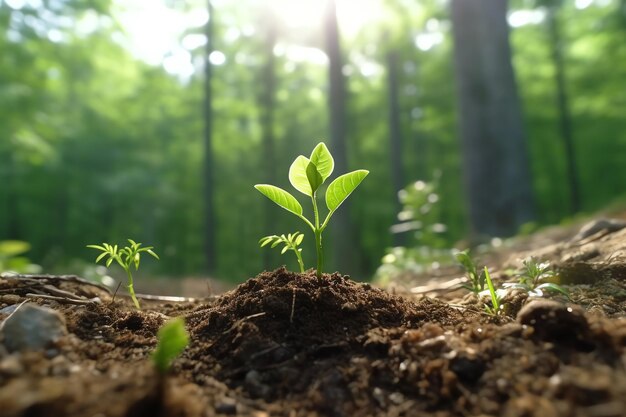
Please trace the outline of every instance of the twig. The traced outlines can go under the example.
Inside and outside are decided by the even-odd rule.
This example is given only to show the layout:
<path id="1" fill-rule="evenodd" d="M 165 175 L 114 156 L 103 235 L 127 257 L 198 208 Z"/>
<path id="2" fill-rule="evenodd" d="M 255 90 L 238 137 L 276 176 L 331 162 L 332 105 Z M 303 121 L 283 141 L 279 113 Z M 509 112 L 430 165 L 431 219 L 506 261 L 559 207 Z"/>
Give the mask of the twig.
<path id="1" fill-rule="evenodd" d="M 291 307 L 290 322 L 292 325 L 295 309 L 296 291 L 295 286 L 293 289 L 292 303 Z"/>
<path id="2" fill-rule="evenodd" d="M 114 303 L 115 299 L 116 296 L 121 285 L 121 281 L 119 281 L 114 293 L 113 294 L 111 301 L 109 304 L 110 305 Z"/>
<path id="3" fill-rule="evenodd" d="M 29 293 L 25 295 L 27 298 L 31 298 L 33 299 L 38 298 L 56 301 L 61 303 L 79 305 L 85 305 L 97 303 L 93 300 L 84 300 L 68 298 L 53 296 L 52 295 L 40 294 Z"/>
<path id="4" fill-rule="evenodd" d="M 5 274 L 0 275 L 5 278 L 15 278 L 19 280 L 42 280 L 65 281 L 74 282 L 95 287 L 107 292 L 110 294 L 111 292 L 109 288 L 101 284 L 96 283 L 74 275 L 53 275 L 31 274 L 9 274 L 5 273 Z"/>

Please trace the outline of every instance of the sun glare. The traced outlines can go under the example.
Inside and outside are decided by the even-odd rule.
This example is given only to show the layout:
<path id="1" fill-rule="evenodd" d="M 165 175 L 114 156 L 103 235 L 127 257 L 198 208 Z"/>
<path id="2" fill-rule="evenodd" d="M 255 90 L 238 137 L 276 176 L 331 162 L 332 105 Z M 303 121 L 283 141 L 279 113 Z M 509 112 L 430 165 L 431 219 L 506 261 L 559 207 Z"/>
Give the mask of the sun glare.
<path id="1" fill-rule="evenodd" d="M 376 20 L 382 14 L 382 9 L 381 0 L 336 0 L 337 8 L 337 15 L 342 35 L 351 37 L 356 35 L 359 31 L 367 27 L 368 24 Z M 301 28 L 306 27 L 311 28 L 320 27 L 326 5 L 326 1 L 313 0 L 301 0 L 297 1 L 289 0 L 275 0 L 275 13 L 288 27 L 297 28 Z"/>

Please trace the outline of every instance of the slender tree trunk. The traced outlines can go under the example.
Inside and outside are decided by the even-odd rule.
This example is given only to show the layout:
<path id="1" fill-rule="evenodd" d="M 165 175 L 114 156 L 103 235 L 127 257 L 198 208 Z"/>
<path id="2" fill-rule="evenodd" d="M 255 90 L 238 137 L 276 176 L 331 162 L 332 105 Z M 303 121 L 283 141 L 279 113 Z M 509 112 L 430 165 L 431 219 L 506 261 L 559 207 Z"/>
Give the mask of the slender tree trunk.
<path id="1" fill-rule="evenodd" d="M 345 123 L 346 117 L 346 93 L 345 80 L 342 72 L 343 61 L 341 52 L 335 0 L 327 0 L 325 18 L 326 52 L 329 59 L 329 99 L 330 121 L 330 146 L 335 162 L 335 173 L 343 174 L 348 171 Z M 356 264 L 354 247 L 357 243 L 353 240 L 352 228 L 350 222 L 350 202 L 348 199 L 334 215 L 330 224 L 332 241 L 332 264 L 337 270 L 347 274 L 353 272 Z"/>
<path id="2" fill-rule="evenodd" d="M 576 168 L 574 139 L 573 135 L 572 122 L 565 82 L 565 70 L 563 52 L 562 38 L 557 14 L 558 10 L 555 6 L 548 9 L 547 21 L 552 50 L 552 56 L 555 72 L 555 80 L 560 131 L 565 149 L 567 175 L 570 193 L 570 215 L 580 211 L 580 191 L 578 173 Z"/>
<path id="3" fill-rule="evenodd" d="M 507 236 L 515 233 L 519 226 L 534 219 L 534 207 L 526 139 L 523 127 L 521 107 L 512 65 L 509 41 L 509 30 L 506 18 L 507 2 L 502 0 L 452 0 L 452 17 L 455 48 L 454 52 L 459 112 L 460 135 L 463 155 L 464 182 L 469 209 L 470 222 L 473 234 L 491 236 Z"/>
<path id="4" fill-rule="evenodd" d="M 388 108 L 389 139 L 390 143 L 390 161 L 392 185 L 394 192 L 396 214 L 400 212 L 402 206 L 398 198 L 398 192 L 406 186 L 403 167 L 402 154 L 402 139 L 400 115 L 400 108 L 398 88 L 398 62 L 399 58 L 396 50 L 391 50 L 386 57 L 387 64 Z M 398 246 L 404 243 L 403 234 L 393 233 L 393 245 Z"/>
<path id="5" fill-rule="evenodd" d="M 263 168 L 265 172 L 264 176 L 269 184 L 276 184 L 276 171 L 274 117 L 275 109 L 276 79 L 276 68 L 274 50 L 277 38 L 276 27 L 272 22 L 274 17 L 271 8 L 267 5 L 264 20 L 269 23 L 264 24 L 266 31 L 264 46 L 265 63 L 262 69 L 260 82 L 261 90 L 259 96 L 259 105 L 261 116 Z M 275 204 L 266 199 L 264 209 L 264 235 L 276 234 L 276 215 Z M 263 250 L 263 260 L 265 268 L 269 269 L 276 265 L 277 257 L 275 251 Z"/>
<path id="6" fill-rule="evenodd" d="M 207 4 L 209 15 L 209 19 L 205 28 L 206 40 L 207 38 L 204 65 L 204 104 L 203 108 L 204 126 L 204 214 L 205 226 L 204 235 L 206 266 L 207 270 L 210 274 L 214 274 L 217 268 L 216 255 L 216 220 L 214 200 L 215 186 L 213 148 L 212 144 L 213 140 L 212 134 L 213 128 L 212 93 L 212 81 L 213 75 L 212 66 L 210 62 L 210 56 L 214 49 L 214 33 L 215 15 L 211 0 L 207 0 Z"/>

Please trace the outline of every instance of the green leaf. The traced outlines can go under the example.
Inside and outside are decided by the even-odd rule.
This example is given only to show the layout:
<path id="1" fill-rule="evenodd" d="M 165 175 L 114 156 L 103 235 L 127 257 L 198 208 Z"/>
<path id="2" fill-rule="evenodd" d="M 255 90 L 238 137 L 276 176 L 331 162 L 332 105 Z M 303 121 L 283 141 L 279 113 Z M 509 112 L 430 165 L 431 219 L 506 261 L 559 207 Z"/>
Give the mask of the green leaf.
<path id="1" fill-rule="evenodd" d="M 288 211 L 300 217 L 303 211 L 302 207 L 298 201 L 289 193 L 281 188 L 266 184 L 258 184 L 254 187 L 264 195 L 278 205 Z"/>
<path id="2" fill-rule="evenodd" d="M 172 362 L 185 348 L 189 342 L 189 337 L 185 327 L 184 321 L 180 316 L 167 322 L 160 328 L 157 335 L 158 343 L 156 349 L 152 355 L 152 359 L 155 366 L 158 371 L 163 374 L 168 370 Z"/>
<path id="3" fill-rule="evenodd" d="M 563 288 L 557 284 L 551 283 L 545 283 L 536 287 L 535 289 L 544 290 L 548 290 L 558 292 L 565 295 L 565 296 L 569 297 L 569 293 Z"/>
<path id="4" fill-rule="evenodd" d="M 310 162 L 309 159 L 301 155 L 294 160 L 289 169 L 289 180 L 293 187 L 302 193 L 311 197 L 313 192 L 307 176 L 307 168 Z"/>
<path id="5" fill-rule="evenodd" d="M 103 252 L 103 253 L 99 255 L 96 259 L 95 263 L 97 263 L 108 254 L 107 252 Z"/>
<path id="6" fill-rule="evenodd" d="M 259 240 L 260 247 L 263 247 L 270 243 L 273 239 L 273 236 L 267 236 L 269 237 L 264 237 Z"/>
<path id="7" fill-rule="evenodd" d="M 338 177 L 328 187 L 325 198 L 328 209 L 332 212 L 335 211 L 356 188 L 369 173 L 367 170 L 357 170 Z"/>
<path id="8" fill-rule="evenodd" d="M 150 249 L 148 249 L 145 251 L 157 259 L 159 259 L 160 260 L 159 256 L 153 251 Z"/>
<path id="9" fill-rule="evenodd" d="M 303 234 L 299 234 L 296 239 L 295 241 L 295 245 L 297 246 L 301 244 L 303 240 L 304 236 Z"/>
<path id="10" fill-rule="evenodd" d="M 312 192 L 315 193 L 322 184 L 323 183 L 323 179 L 315 165 L 310 161 L 306 169 L 306 175 Z"/>
<path id="11" fill-rule="evenodd" d="M 332 174 L 334 167 L 334 160 L 331 154 L 326 146 L 322 141 L 314 149 L 311 155 L 310 160 L 316 167 L 318 171 L 322 178 L 322 183 Z"/>
<path id="12" fill-rule="evenodd" d="M 105 247 L 97 245 L 86 245 L 87 248 L 91 248 L 103 251 L 107 251 L 107 249 Z"/>
<path id="13" fill-rule="evenodd" d="M 289 246 L 285 246 L 281 251 L 281 255 L 287 252 L 288 249 L 289 251 Z"/>
<path id="14" fill-rule="evenodd" d="M 278 240 L 276 240 L 272 243 L 271 248 L 275 248 L 277 246 L 281 243 L 281 241 L 277 239 Z"/>

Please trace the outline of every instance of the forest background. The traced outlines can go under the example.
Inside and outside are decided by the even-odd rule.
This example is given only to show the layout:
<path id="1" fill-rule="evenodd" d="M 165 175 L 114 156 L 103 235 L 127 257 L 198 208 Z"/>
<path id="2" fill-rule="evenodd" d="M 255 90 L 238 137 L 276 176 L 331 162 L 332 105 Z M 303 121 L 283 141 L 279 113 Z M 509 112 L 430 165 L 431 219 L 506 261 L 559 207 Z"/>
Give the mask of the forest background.
<path id="1" fill-rule="evenodd" d="M 336 221 L 338 225 L 325 242 L 331 271 L 337 268 L 359 279 L 369 279 L 384 261 L 402 268 L 416 268 L 435 259 L 433 249 L 449 248 L 462 239 L 480 242 L 499 233 L 482 233 L 468 209 L 472 195 L 484 195 L 490 188 L 463 181 L 469 168 L 466 146 L 458 77 L 470 66 L 455 50 L 453 9 L 461 0 L 338 0 L 325 9 L 319 2 L 276 0 L 129 2 L 105 0 L 0 0 L 0 239 L 29 242 L 28 258 L 47 272 L 83 273 L 94 257 L 85 244 L 133 239 L 155 247 L 162 261 L 145 263 L 150 274 L 175 277 L 207 275 L 237 282 L 284 263 L 296 270 L 295 260 L 258 246 L 261 236 L 307 230 L 252 189 L 255 183 L 271 183 L 290 190 L 286 175 L 291 162 L 323 139 L 338 158 L 338 173 L 363 167 L 371 172 Z M 521 102 L 519 134 L 527 148 L 533 211 L 524 223 L 514 225 L 522 232 L 604 207 L 626 194 L 626 0 L 511 0 L 502 15 L 508 30 L 484 35 L 510 40 L 511 53 L 502 67 L 512 69 L 516 82 L 511 92 Z M 313 236 L 304 237 L 306 266 L 314 267 Z M 468 27 L 490 27 L 469 13 L 461 21 Z M 497 156 L 479 165 L 499 177 Z M 405 207 L 398 200 L 398 191 L 407 185 Z M 480 50 L 469 50 L 480 63 Z M 156 9 L 164 19 L 154 20 Z"/>

